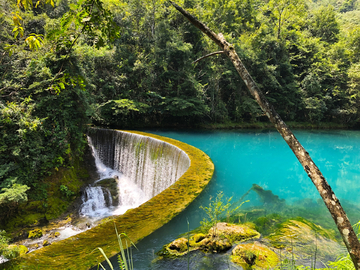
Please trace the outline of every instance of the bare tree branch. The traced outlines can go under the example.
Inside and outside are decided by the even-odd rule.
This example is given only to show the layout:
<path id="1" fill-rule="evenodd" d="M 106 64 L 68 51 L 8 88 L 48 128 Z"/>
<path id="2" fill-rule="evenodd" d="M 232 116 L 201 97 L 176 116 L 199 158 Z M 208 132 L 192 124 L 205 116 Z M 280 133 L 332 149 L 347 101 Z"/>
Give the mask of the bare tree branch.
<path id="1" fill-rule="evenodd" d="M 200 58 L 199 58 L 193 62 L 191 63 L 194 64 L 206 58 L 217 54 L 222 54 L 226 52 L 223 51 L 216 51 L 218 52 L 214 52 L 206 55 Z"/>
<path id="2" fill-rule="evenodd" d="M 249 91 L 254 98 L 289 146 L 301 164 L 318 191 L 334 220 L 350 255 L 356 269 L 359 269 L 360 263 L 360 244 L 349 220 L 338 199 L 335 195 L 330 186 L 320 171 L 311 158 L 309 154 L 303 147 L 272 106 L 258 87 L 248 72 L 238 56 L 233 46 L 227 42 L 221 33 L 217 35 L 213 32 L 205 25 L 179 6 L 171 1 L 169 2 L 190 21 L 195 26 L 208 36 L 223 50 L 230 59 L 245 83 Z"/>

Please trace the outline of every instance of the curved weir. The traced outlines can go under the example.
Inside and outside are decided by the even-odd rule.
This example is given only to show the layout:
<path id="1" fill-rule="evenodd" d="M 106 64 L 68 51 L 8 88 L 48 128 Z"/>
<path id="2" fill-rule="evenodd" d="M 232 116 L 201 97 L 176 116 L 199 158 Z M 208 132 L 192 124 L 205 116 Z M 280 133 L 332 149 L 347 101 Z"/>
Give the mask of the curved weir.
<path id="1" fill-rule="evenodd" d="M 93 146 L 98 157 L 104 165 L 116 171 L 120 172 L 131 181 L 137 184 L 144 193 L 147 199 L 152 198 L 170 186 L 186 172 L 190 165 L 190 160 L 184 151 L 170 144 L 160 140 L 137 134 L 122 131 L 118 131 L 103 129 L 93 129 L 89 135 Z"/>
<path id="2" fill-rule="evenodd" d="M 212 178 L 214 166 L 209 157 L 199 149 L 178 141 L 160 136 L 139 132 L 123 132 L 111 130 L 94 129 L 94 133 L 90 134 L 91 139 L 105 165 L 121 171 L 125 175 L 137 182 L 151 199 L 136 208 L 129 210 L 121 216 L 114 216 L 103 219 L 99 225 L 89 230 L 30 253 L 0 265 L 0 269 L 87 269 L 104 260 L 100 252 L 96 251 L 97 247 L 101 247 L 108 256 L 112 256 L 118 253 L 119 251 L 114 225 L 116 225 L 119 232 L 125 232 L 134 243 L 140 240 L 162 226 L 187 207 L 205 187 Z M 126 165 L 126 161 L 134 164 L 135 172 L 131 170 L 127 171 L 130 165 Z M 106 150 L 106 146 L 112 146 Z M 129 158 L 132 154 L 134 158 Z"/>

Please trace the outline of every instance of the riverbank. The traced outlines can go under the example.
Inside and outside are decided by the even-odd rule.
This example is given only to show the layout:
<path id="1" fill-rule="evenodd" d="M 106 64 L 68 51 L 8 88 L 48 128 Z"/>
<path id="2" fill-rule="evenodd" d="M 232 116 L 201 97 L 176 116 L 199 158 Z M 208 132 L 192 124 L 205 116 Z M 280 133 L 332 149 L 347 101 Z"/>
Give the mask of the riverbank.
<path id="1" fill-rule="evenodd" d="M 237 122 L 216 123 L 200 124 L 197 128 L 209 130 L 214 129 L 275 129 L 274 125 L 270 122 L 262 122 L 241 122 L 235 123 Z M 287 126 L 291 129 L 332 129 L 336 130 L 345 129 L 345 130 L 349 129 L 353 129 L 353 127 L 348 126 L 344 124 L 339 123 L 325 122 L 318 123 L 298 122 L 288 121 L 290 122 L 286 122 Z"/>

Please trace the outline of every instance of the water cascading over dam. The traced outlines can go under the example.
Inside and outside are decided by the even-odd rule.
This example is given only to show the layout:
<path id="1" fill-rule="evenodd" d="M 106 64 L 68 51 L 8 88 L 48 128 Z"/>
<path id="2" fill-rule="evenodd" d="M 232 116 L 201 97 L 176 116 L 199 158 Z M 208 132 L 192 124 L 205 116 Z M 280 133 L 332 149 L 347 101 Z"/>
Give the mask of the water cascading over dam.
<path id="1" fill-rule="evenodd" d="M 114 130 L 98 129 L 92 129 L 88 136 L 93 150 L 97 168 L 100 175 L 100 180 L 114 176 L 118 178 L 119 196 L 118 205 L 111 205 L 105 203 L 106 198 L 109 197 L 109 192 L 99 187 L 93 186 L 86 188 L 83 198 L 84 203 L 80 211 L 81 215 L 98 217 L 110 215 L 109 206 L 112 210 L 111 214 L 123 214 L 127 209 L 136 207 L 160 193 L 174 183 L 190 167 L 190 159 L 182 150 L 168 143 L 152 138 L 132 133 Z"/>

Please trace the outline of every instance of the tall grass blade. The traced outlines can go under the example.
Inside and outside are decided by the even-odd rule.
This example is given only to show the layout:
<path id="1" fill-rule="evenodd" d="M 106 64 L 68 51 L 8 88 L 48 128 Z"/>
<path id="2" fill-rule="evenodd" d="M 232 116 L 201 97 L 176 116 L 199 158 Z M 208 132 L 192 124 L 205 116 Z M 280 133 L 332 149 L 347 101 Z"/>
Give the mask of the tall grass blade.
<path id="1" fill-rule="evenodd" d="M 115 270 L 114 269 L 110 261 L 106 255 L 102 248 L 98 247 L 98 248 L 102 254 L 109 265 L 111 269 L 111 270 Z M 101 264 L 100 265 L 103 267 Z"/>

